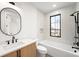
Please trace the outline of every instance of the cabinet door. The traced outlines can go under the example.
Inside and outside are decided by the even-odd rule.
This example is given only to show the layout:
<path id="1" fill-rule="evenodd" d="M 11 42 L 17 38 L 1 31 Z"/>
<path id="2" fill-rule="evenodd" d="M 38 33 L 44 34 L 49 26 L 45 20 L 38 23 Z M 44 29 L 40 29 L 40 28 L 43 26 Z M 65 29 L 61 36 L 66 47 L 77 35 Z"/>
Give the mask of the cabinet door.
<path id="1" fill-rule="evenodd" d="M 17 52 L 15 51 L 16 52 L 12 52 L 8 54 L 7 54 L 4 56 L 2 57 L 17 57 Z"/>
<path id="2" fill-rule="evenodd" d="M 20 52 L 21 52 L 21 57 L 35 57 L 36 55 L 36 43 L 33 43 L 29 45 L 23 48 L 22 48 Z"/>

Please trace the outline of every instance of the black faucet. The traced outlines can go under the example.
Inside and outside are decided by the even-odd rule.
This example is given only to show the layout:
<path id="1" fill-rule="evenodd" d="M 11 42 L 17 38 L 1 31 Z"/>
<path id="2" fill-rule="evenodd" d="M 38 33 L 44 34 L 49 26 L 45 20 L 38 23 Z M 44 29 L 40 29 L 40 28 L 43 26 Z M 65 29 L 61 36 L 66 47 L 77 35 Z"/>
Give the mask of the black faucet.
<path id="1" fill-rule="evenodd" d="M 12 43 L 14 43 L 15 39 L 14 35 L 12 38 Z"/>
<path id="2" fill-rule="evenodd" d="M 12 38 L 12 43 L 14 43 L 18 41 L 18 39 L 16 39 L 13 35 Z"/>
<path id="3" fill-rule="evenodd" d="M 10 44 L 10 40 L 8 40 L 6 41 L 8 45 Z"/>

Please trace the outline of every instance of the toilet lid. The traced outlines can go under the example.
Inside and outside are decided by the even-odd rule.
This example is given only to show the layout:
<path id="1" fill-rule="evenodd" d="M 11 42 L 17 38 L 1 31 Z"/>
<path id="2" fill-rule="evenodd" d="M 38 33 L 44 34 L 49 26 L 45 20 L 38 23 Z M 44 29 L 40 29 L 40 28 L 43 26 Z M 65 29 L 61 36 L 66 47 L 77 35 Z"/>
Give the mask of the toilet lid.
<path id="1" fill-rule="evenodd" d="M 47 49 L 45 47 L 38 45 L 37 48 L 38 51 L 42 53 L 47 53 Z"/>

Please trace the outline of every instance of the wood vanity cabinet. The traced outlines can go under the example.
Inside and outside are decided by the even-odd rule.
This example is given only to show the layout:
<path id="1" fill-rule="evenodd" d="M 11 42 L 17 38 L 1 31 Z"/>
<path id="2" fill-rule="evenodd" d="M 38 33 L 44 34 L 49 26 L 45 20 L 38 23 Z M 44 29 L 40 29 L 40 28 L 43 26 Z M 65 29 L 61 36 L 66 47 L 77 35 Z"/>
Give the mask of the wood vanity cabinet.
<path id="1" fill-rule="evenodd" d="M 36 44 L 34 43 L 31 44 L 25 47 L 20 50 L 21 57 L 35 57 L 36 55 Z"/>
<path id="2" fill-rule="evenodd" d="M 5 57 L 35 57 L 36 55 L 36 43 L 31 43 L 33 44 L 29 44 L 28 46 L 22 48 L 17 51 L 12 52 L 4 56 Z"/>
<path id="3" fill-rule="evenodd" d="M 9 53 L 3 56 L 4 57 L 17 57 L 17 51 L 16 51 Z"/>

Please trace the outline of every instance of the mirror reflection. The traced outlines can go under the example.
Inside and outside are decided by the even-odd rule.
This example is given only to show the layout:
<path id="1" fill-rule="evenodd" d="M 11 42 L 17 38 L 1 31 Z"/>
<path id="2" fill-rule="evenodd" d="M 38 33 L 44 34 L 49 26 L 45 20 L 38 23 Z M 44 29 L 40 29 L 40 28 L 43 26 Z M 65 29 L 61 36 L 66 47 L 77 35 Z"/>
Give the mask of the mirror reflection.
<path id="1" fill-rule="evenodd" d="M 4 8 L 3 10 L 2 8 L 1 15 L 1 30 L 4 34 L 9 35 L 15 35 L 19 33 L 21 29 L 21 17 L 19 13 L 15 10 L 10 8 Z"/>

